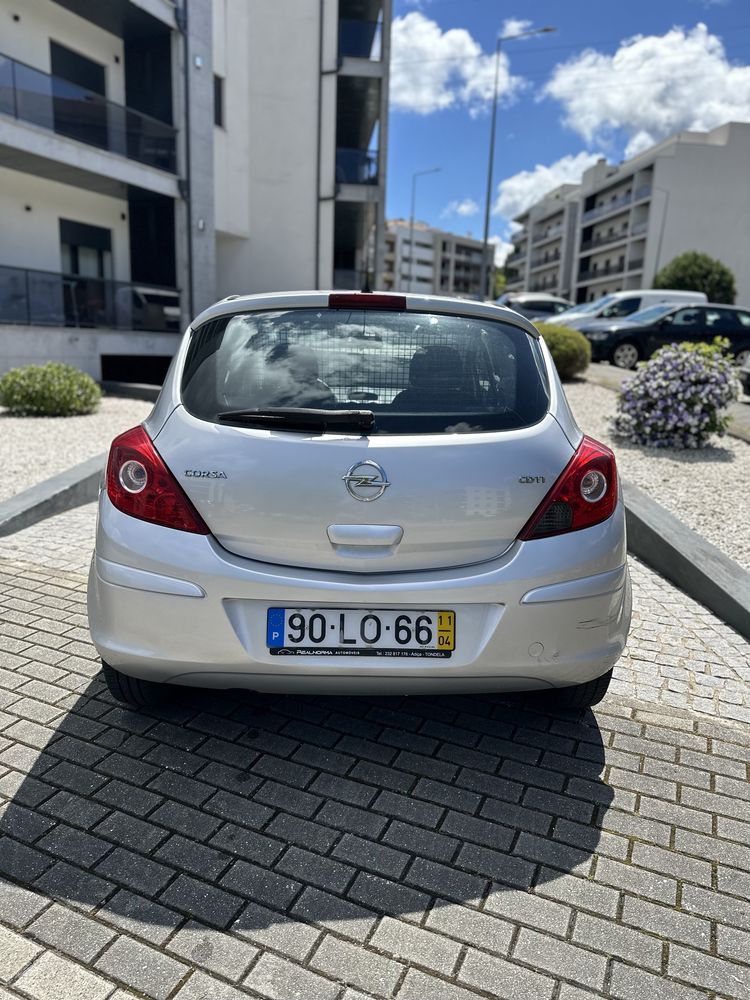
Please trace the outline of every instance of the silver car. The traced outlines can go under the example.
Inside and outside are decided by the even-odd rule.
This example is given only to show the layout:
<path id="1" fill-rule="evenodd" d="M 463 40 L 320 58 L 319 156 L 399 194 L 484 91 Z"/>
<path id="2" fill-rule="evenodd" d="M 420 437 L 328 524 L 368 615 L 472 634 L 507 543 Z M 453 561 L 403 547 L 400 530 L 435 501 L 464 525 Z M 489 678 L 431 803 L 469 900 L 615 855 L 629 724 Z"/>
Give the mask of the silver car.
<path id="1" fill-rule="evenodd" d="M 624 514 L 614 456 L 608 448 L 581 433 L 573 418 L 547 348 L 532 323 L 504 308 L 444 297 L 312 292 L 228 298 L 204 311 L 187 331 L 149 419 L 113 441 L 103 488 L 88 593 L 90 627 L 112 695 L 135 706 L 155 703 L 174 685 L 317 693 L 438 693 L 554 689 L 561 704 L 583 708 L 602 699 L 627 638 L 631 609 Z"/>

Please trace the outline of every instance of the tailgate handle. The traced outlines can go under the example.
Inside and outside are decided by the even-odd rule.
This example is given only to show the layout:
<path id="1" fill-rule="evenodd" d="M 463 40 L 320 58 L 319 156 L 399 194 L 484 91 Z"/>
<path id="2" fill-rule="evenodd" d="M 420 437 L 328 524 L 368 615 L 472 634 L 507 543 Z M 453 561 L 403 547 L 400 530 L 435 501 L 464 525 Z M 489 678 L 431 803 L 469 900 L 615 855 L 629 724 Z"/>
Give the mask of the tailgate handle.
<path id="1" fill-rule="evenodd" d="M 329 526 L 327 530 L 328 537 L 332 544 L 344 546 L 367 546 L 388 547 L 397 545 L 403 537 L 403 527 L 395 525 L 363 524 L 335 524 Z"/>

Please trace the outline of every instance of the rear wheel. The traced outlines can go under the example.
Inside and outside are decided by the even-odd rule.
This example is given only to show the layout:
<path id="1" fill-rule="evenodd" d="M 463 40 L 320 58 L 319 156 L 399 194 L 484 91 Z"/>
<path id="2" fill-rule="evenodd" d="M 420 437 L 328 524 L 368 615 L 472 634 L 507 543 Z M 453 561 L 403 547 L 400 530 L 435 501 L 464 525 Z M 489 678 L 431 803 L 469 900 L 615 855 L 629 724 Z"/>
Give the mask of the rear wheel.
<path id="1" fill-rule="evenodd" d="M 750 356 L 750 348 L 743 348 L 735 354 L 734 360 L 736 364 L 740 367 L 744 365 Z"/>
<path id="2" fill-rule="evenodd" d="M 623 341 L 615 346 L 612 350 L 610 357 L 611 362 L 617 367 L 625 369 L 634 369 L 641 355 L 636 344 L 630 341 Z"/>
<path id="3" fill-rule="evenodd" d="M 133 677 L 123 674 L 102 660 L 102 669 L 107 686 L 111 695 L 119 701 L 123 702 L 133 707 L 148 707 L 160 705 L 166 700 L 167 694 L 165 686 L 162 684 Z"/>
<path id="4" fill-rule="evenodd" d="M 554 692 L 555 701 L 561 707 L 576 709 L 588 708 L 597 704 L 605 697 L 612 677 L 613 672 L 611 668 L 607 673 L 586 683 L 560 689 Z"/>

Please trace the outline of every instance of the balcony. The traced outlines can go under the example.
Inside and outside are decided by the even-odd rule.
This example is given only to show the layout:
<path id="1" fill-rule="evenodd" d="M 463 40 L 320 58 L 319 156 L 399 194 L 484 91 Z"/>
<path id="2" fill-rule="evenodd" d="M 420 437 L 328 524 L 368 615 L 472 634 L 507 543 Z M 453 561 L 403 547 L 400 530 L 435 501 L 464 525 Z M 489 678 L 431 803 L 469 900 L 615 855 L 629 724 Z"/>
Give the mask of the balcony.
<path id="1" fill-rule="evenodd" d="M 337 148 L 336 153 L 336 183 L 343 184 L 375 185 L 379 182 L 378 169 L 378 155 L 377 151 Z"/>
<path id="2" fill-rule="evenodd" d="M 598 247 L 626 240 L 628 237 L 627 229 L 620 232 L 603 236 L 598 236 L 582 242 L 580 248 L 580 252 L 586 252 L 597 248 Z"/>
<path id="3" fill-rule="evenodd" d="M 646 233 L 648 229 L 649 225 L 648 219 L 647 221 L 638 222 L 632 226 L 631 232 L 633 236 L 637 236 Z"/>
<path id="4" fill-rule="evenodd" d="M 541 231 L 532 233 L 532 244 L 536 244 L 559 237 L 563 232 L 564 225 L 560 224 Z"/>
<path id="5" fill-rule="evenodd" d="M 651 196 L 652 190 L 652 184 L 645 184 L 635 190 L 633 198 L 634 201 L 642 200 Z"/>
<path id="6" fill-rule="evenodd" d="M 0 323 L 83 328 L 106 328 L 181 333 L 179 292 L 175 289 L 132 284 L 95 278 L 0 265 Z"/>
<path id="7" fill-rule="evenodd" d="M 634 260 L 629 261 L 627 267 L 628 271 L 642 271 L 644 263 L 644 258 L 632 259 Z"/>
<path id="8" fill-rule="evenodd" d="M 552 265 L 559 261 L 561 256 L 559 250 L 551 254 L 539 255 L 531 258 L 531 268 L 534 269 Z"/>
<path id="9" fill-rule="evenodd" d="M 624 273 L 625 267 L 624 262 L 586 270 L 583 269 L 579 271 L 579 281 L 584 282 L 595 281 L 611 275 Z"/>
<path id="10" fill-rule="evenodd" d="M 548 291 L 557 288 L 557 280 L 552 278 L 532 281 L 529 286 L 529 291 L 536 292 Z"/>
<path id="11" fill-rule="evenodd" d="M 632 194 L 625 194 L 603 205 L 591 209 L 583 213 L 581 222 L 585 223 L 610 213 L 630 204 L 632 200 Z"/>
<path id="12" fill-rule="evenodd" d="M 58 77 L 48 74 L 0 54 L 0 112 L 87 144 L 172 173 L 176 173 L 176 130 L 172 126 L 126 107 L 107 100 L 100 95 Z"/>
<path id="13" fill-rule="evenodd" d="M 339 54 L 340 58 L 349 57 L 378 61 L 382 59 L 382 25 L 380 21 L 375 22 L 341 18 L 339 22 Z"/>

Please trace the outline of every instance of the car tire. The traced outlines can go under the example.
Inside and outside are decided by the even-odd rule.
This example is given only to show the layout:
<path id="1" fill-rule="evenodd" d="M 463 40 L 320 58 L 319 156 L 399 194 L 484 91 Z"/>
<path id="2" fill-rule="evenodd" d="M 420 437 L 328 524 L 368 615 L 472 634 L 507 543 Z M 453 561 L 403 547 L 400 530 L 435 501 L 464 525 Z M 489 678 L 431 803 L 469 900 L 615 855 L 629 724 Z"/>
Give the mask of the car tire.
<path id="1" fill-rule="evenodd" d="M 591 707 L 599 703 L 606 695 L 613 673 L 612 668 L 608 672 L 586 683 L 560 689 L 555 692 L 556 703 L 561 707 L 573 709 L 583 709 Z"/>
<path id="2" fill-rule="evenodd" d="M 119 701 L 136 708 L 157 706 L 164 703 L 167 697 L 165 685 L 155 682 L 129 676 L 124 674 L 102 660 L 102 671 L 110 694 Z"/>
<path id="3" fill-rule="evenodd" d="M 742 367 L 750 356 L 750 348 L 743 348 L 735 354 L 734 361 L 737 366 Z"/>
<path id="4" fill-rule="evenodd" d="M 610 354 L 610 360 L 613 365 L 619 368 L 626 369 L 634 369 L 640 357 L 640 351 L 637 345 L 631 341 L 622 341 L 613 348 Z"/>

